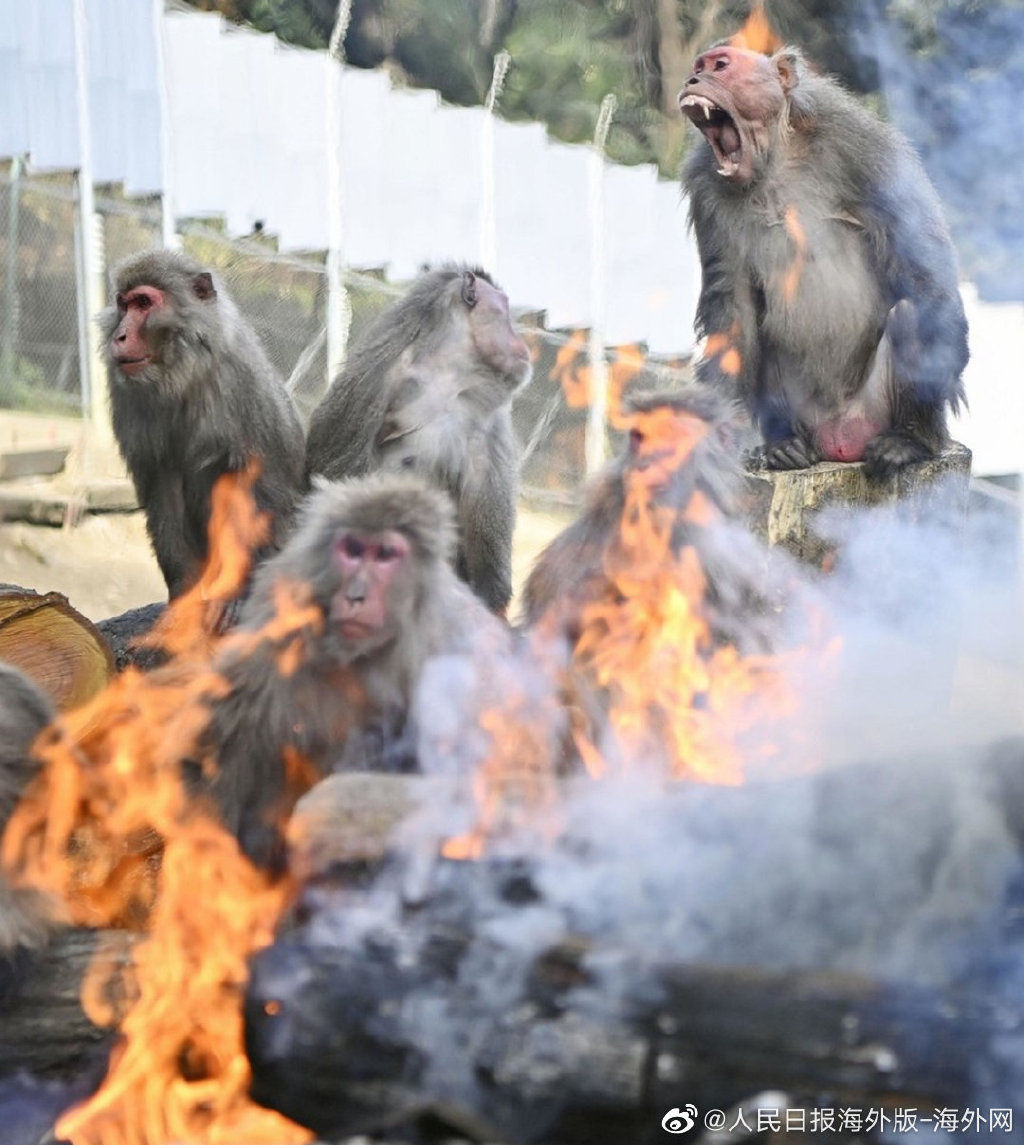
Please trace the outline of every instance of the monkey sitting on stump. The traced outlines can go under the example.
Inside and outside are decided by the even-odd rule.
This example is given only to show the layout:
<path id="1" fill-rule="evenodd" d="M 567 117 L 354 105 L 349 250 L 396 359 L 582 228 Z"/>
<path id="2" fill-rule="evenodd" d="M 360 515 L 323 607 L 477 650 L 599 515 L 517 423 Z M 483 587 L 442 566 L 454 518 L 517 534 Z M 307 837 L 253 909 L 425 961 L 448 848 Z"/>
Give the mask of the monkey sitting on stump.
<path id="1" fill-rule="evenodd" d="M 697 377 L 740 396 L 756 420 L 764 438 L 763 461 L 771 469 L 797 469 L 822 461 L 862 461 L 868 477 L 880 478 L 935 455 L 947 442 L 946 407 L 956 411 L 964 397 L 961 376 L 968 359 L 967 325 L 959 291 L 955 252 L 934 189 L 903 136 L 864 109 L 833 80 L 810 72 L 797 50 L 787 47 L 770 58 L 748 50 L 718 45 L 699 56 L 679 98 L 680 109 L 705 136 L 686 163 L 683 181 L 703 269 L 696 328 L 707 341 Z"/>
<path id="2" fill-rule="evenodd" d="M 303 433 L 297 412 L 254 333 L 208 271 L 183 254 L 157 250 L 134 256 L 120 264 L 114 274 L 115 304 L 100 316 L 110 362 L 110 390 L 114 433 L 146 516 L 147 530 L 172 600 L 197 582 L 207 556 L 211 490 L 218 477 L 254 462 L 260 467 L 255 489 L 257 505 L 273 514 L 271 550 L 282 541 L 297 502 L 306 489 Z"/>
<path id="3" fill-rule="evenodd" d="M 307 446 L 308 473 L 338 479 L 377 471 L 413 471 L 449 493 L 454 500 L 459 534 L 456 570 L 491 610 L 501 614 L 511 598 L 511 554 L 518 484 L 518 453 L 511 422 L 510 405 L 513 394 L 529 380 L 532 368 L 529 348 L 512 326 L 506 296 L 482 270 L 452 265 L 423 274 L 403 297 L 376 320 L 312 415 Z"/>

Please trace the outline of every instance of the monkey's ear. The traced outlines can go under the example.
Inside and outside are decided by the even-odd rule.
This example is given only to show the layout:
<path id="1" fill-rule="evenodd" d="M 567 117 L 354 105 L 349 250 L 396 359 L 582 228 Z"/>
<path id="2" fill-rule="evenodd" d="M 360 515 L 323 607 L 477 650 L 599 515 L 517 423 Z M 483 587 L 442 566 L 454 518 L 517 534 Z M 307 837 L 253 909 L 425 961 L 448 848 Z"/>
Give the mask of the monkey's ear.
<path id="1" fill-rule="evenodd" d="M 201 301 L 205 301 L 216 298 L 217 294 L 210 272 L 203 271 L 196 275 L 193 280 L 193 291 L 197 299 Z"/>
<path id="2" fill-rule="evenodd" d="M 476 275 L 471 271 L 466 271 L 463 276 L 461 295 L 463 301 L 468 308 L 472 309 L 476 304 L 478 299 L 476 287 Z"/>
<path id="3" fill-rule="evenodd" d="M 772 62 L 777 74 L 784 93 L 788 95 L 799 83 L 803 68 L 803 60 L 799 52 L 791 48 L 785 48 L 776 53 L 772 58 Z"/>

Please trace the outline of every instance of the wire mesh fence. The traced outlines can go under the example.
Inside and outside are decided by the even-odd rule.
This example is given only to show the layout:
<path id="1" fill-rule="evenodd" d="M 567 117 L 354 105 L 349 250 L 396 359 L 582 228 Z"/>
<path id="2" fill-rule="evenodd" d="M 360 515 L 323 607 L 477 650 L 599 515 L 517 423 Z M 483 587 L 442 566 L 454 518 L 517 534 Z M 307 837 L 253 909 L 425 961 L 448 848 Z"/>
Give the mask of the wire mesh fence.
<path id="1" fill-rule="evenodd" d="M 84 343 L 84 323 L 96 317 L 80 313 L 77 193 L 73 176 L 26 176 L 15 163 L 0 173 L 0 409 L 80 415 L 83 407 L 81 362 Z M 191 220 L 180 228 L 182 248 L 221 276 L 242 314 L 252 323 L 279 373 L 285 378 L 303 416 L 307 418 L 328 385 L 326 332 L 328 285 L 324 253 L 295 254 L 278 252 L 271 237 L 259 234 L 237 239 L 227 235 L 213 220 Z M 534 381 L 515 399 L 514 421 L 523 449 L 523 488 L 525 496 L 556 504 L 571 504 L 584 477 L 589 367 L 585 332 L 545 330 L 541 315 L 527 315 L 525 332 L 534 353 Z M 160 245 L 160 203 L 124 199 L 114 187 L 95 197 L 103 239 L 103 261 L 108 270 L 129 254 Z M 377 272 L 350 271 L 345 275 L 351 314 L 349 344 L 357 342 L 372 321 L 403 292 Z M 654 361 L 636 348 L 606 354 L 615 383 L 617 363 L 640 384 L 672 388 L 688 377 L 688 363 Z M 609 447 L 615 449 L 614 429 L 609 429 Z"/>

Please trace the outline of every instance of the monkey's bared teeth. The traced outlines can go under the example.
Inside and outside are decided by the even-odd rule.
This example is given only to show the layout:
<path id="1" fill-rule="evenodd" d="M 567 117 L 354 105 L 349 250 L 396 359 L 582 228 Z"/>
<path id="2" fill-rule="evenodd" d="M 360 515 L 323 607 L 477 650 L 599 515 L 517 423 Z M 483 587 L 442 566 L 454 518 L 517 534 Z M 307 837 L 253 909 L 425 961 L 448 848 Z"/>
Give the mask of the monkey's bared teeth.
<path id="1" fill-rule="evenodd" d="M 681 98 L 679 102 L 680 110 L 686 113 L 698 110 L 702 111 L 705 120 L 710 120 L 720 109 L 710 100 L 702 96 L 691 94 Z"/>

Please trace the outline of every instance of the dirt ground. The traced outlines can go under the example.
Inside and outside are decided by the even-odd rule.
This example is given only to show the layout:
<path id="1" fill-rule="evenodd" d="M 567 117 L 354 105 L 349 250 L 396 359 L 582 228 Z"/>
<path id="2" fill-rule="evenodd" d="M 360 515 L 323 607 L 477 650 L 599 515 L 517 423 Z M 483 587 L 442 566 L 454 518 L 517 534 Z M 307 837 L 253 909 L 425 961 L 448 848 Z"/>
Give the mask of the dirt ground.
<path id="1" fill-rule="evenodd" d="M 0 581 L 40 591 L 57 591 L 66 595 L 73 606 L 95 622 L 137 606 L 166 598 L 166 589 L 146 536 L 143 515 L 138 512 L 87 513 L 77 525 L 52 526 L 11 520 L 0 522 Z M 21 483 L 30 489 L 71 490 L 87 487 L 91 481 L 128 481 L 114 450 L 82 440 L 80 423 L 54 418 L 36 418 L 0 412 L 0 450 L 60 444 L 73 446 L 66 470 L 59 478 Z M 517 594 L 537 554 L 564 524 L 567 517 L 548 515 L 522 506 L 518 516 L 513 558 L 514 582 Z M 515 616 L 515 600 L 509 616 Z"/>

